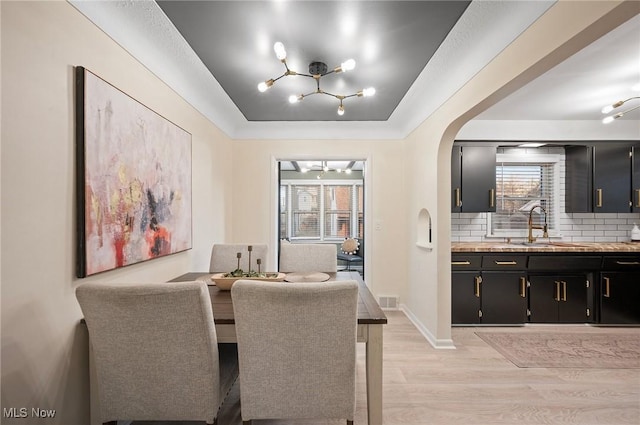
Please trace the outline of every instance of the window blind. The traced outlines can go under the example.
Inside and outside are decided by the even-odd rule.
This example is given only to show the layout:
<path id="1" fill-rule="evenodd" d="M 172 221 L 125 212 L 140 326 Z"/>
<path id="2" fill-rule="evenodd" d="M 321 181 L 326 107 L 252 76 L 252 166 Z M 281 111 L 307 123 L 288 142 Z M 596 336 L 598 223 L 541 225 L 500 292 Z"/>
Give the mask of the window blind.
<path id="1" fill-rule="evenodd" d="M 291 185 L 292 221 L 292 237 L 297 238 L 320 238 L 320 201 L 320 186 L 306 185 Z"/>
<path id="2" fill-rule="evenodd" d="M 534 206 L 540 205 L 546 209 L 546 220 L 550 230 L 554 230 L 555 216 L 556 215 L 554 197 L 558 195 L 554 191 L 554 167 L 552 163 L 515 163 L 503 162 L 496 165 L 496 211 L 491 218 L 492 232 L 503 230 L 527 230 L 529 214 Z M 545 222 L 545 214 L 537 207 L 532 214 L 533 224 L 542 226 Z"/>

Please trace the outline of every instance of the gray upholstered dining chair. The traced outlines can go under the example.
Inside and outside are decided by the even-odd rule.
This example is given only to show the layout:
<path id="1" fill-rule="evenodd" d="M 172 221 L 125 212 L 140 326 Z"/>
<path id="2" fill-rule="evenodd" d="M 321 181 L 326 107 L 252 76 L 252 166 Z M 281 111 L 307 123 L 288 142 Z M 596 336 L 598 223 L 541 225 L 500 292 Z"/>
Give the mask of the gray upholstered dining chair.
<path id="1" fill-rule="evenodd" d="M 211 302 L 207 285 L 201 282 L 124 285 L 86 283 L 77 287 L 76 294 L 87 324 L 97 380 L 100 423 L 107 423 L 119 420 L 196 420 L 216 424 L 220 401 L 228 390 L 220 388 L 220 360 Z M 230 380 L 224 379 L 228 386 Z"/>
<path id="2" fill-rule="evenodd" d="M 333 244 L 310 244 L 282 243 L 280 246 L 280 260 L 279 271 L 284 273 L 293 272 L 324 272 L 335 273 L 337 270 L 337 246 Z"/>
<path id="3" fill-rule="evenodd" d="M 213 244 L 209 270 L 211 273 L 218 272 L 223 272 L 227 273 L 236 270 L 238 265 L 237 253 L 239 252 L 243 255 L 240 260 L 240 268 L 246 272 L 249 272 L 249 257 L 248 246 L 252 245 L 251 260 L 251 270 L 257 271 L 256 259 L 261 259 L 262 265 L 261 271 L 266 271 L 265 264 L 268 259 L 268 246 L 265 244 L 255 244 L 248 243 L 244 244 Z"/>
<path id="4" fill-rule="evenodd" d="M 248 425 L 255 419 L 345 419 L 352 425 L 355 413 L 355 389 L 356 343 L 358 286 L 356 281 L 346 281 L 302 283 L 280 283 L 239 280 L 233 286 L 231 291 L 236 327 L 240 373 L 241 413 L 243 424 Z"/>

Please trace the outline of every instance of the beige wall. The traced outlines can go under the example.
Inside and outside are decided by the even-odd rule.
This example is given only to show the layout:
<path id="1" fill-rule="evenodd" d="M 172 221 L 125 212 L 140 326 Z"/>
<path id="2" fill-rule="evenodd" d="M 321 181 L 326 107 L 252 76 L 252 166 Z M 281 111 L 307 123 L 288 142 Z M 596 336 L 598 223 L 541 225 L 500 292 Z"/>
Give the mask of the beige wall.
<path id="1" fill-rule="evenodd" d="M 406 192 L 404 182 L 404 142 L 396 140 L 386 141 L 303 140 L 276 141 L 270 140 L 250 141 L 235 141 L 234 146 L 234 162 L 244 164 L 234 170 L 233 189 L 234 222 L 233 239 L 238 242 L 256 239 L 274 246 L 277 242 L 277 194 L 275 190 L 277 186 L 277 160 L 296 159 L 362 159 L 366 161 L 365 189 L 365 244 L 366 280 L 376 295 L 405 296 L 407 260 L 404 251 L 406 243 Z M 275 258 L 271 258 L 271 266 L 275 265 Z M 275 248 L 270 251 L 275 255 Z"/>
<path id="2" fill-rule="evenodd" d="M 2 75 L 1 191 L 2 241 L 1 289 L 2 363 L 2 408 L 17 407 L 57 409 L 56 419 L 41 422 L 69 425 L 88 423 L 87 335 L 78 322 L 82 316 L 74 295 L 75 286 L 84 281 L 164 281 L 189 270 L 207 270 L 212 240 L 223 241 L 230 233 L 231 204 L 224 201 L 230 198 L 232 143 L 209 122 L 66 2 L 13 2 L 1 1 Z M 193 250 L 84 279 L 74 279 L 75 202 L 73 68 L 82 65 L 191 133 L 193 161 Z M 37 419 L 2 419 L 1 423 L 39 423 Z"/>

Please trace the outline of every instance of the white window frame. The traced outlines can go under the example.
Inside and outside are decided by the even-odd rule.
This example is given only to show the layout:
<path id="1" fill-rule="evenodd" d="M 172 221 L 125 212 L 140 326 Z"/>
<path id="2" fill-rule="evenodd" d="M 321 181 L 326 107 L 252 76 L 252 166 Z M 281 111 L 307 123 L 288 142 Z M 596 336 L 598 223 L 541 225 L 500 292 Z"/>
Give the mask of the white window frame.
<path id="1" fill-rule="evenodd" d="M 561 237 L 560 230 L 560 195 L 560 165 L 562 158 L 560 154 L 519 154 L 507 153 L 503 154 L 499 153 L 496 156 L 496 165 L 503 163 L 520 163 L 524 164 L 531 163 L 549 163 L 553 164 L 553 207 L 555 213 L 549 227 L 549 237 L 554 238 Z M 519 238 L 528 236 L 528 231 L 525 229 L 497 229 L 494 233 L 492 230 L 492 217 L 494 213 L 486 213 L 487 223 L 487 238 L 504 238 L 508 237 Z"/>

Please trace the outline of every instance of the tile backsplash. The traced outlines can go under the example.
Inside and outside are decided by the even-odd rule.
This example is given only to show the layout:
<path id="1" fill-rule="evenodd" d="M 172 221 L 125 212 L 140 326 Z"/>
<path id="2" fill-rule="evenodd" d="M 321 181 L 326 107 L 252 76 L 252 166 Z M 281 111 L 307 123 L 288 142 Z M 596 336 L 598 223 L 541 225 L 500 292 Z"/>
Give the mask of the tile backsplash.
<path id="1" fill-rule="evenodd" d="M 551 153 L 560 155 L 559 172 L 560 176 L 559 211 L 559 231 L 562 241 L 573 242 L 620 242 L 629 241 L 632 228 L 635 222 L 640 228 L 640 213 L 565 213 L 565 189 L 564 178 L 565 174 L 564 161 L 564 149 L 552 147 L 545 149 L 537 149 L 535 153 Z M 495 240 L 496 236 L 487 236 L 487 213 L 451 213 L 451 242 L 473 242 Z M 509 149 L 498 149 L 499 153 L 511 151 Z"/>
<path id="2" fill-rule="evenodd" d="M 560 232 L 562 241 L 573 242 L 620 242 L 629 241 L 634 222 L 640 226 L 640 213 L 566 213 L 560 212 Z M 487 237 L 487 213 L 453 213 L 451 220 L 451 242 L 476 242 L 486 240 L 495 240 L 494 236 Z"/>

